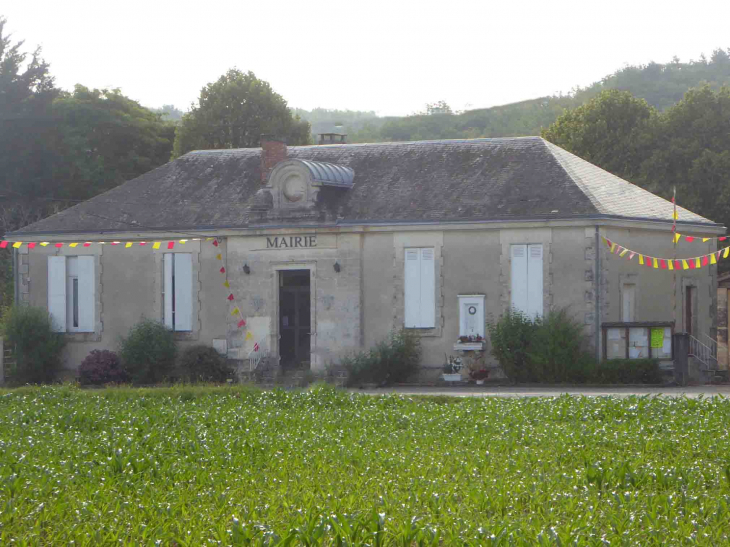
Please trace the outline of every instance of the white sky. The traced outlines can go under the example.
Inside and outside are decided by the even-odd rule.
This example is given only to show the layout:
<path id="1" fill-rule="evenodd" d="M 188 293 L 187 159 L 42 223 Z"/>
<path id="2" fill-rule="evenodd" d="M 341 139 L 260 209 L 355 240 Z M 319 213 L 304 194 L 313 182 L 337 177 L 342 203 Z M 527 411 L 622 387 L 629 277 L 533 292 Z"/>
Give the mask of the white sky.
<path id="1" fill-rule="evenodd" d="M 202 88 L 232 67 L 254 71 L 258 77 L 267 80 L 293 107 L 374 110 L 381 115 L 405 115 L 422 109 L 426 103 L 444 99 L 455 109 L 486 107 L 533 98 L 589 84 L 627 64 L 668 61 L 676 54 L 683 62 L 719 47 L 730 48 L 730 0 L 600 0 L 434 1 L 392 0 L 324 1 L 304 0 L 172 1 L 47 0 L 3 0 L 0 13 L 8 18 L 7 29 L 18 39 L 26 39 L 26 50 L 40 44 L 60 87 L 69 89 L 78 82 L 89 87 L 120 87 L 125 94 L 147 106 L 173 104 L 185 111 Z"/>

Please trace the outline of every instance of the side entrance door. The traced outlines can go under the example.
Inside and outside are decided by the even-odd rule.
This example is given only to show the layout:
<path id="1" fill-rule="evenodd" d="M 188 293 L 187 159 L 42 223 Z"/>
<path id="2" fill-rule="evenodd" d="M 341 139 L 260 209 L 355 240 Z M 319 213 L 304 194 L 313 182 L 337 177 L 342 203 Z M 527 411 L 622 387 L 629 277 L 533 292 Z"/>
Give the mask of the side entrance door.
<path id="1" fill-rule="evenodd" d="M 285 369 L 309 369 L 311 356 L 311 287 L 309 270 L 285 270 L 279 272 L 279 353 L 281 365 Z"/>

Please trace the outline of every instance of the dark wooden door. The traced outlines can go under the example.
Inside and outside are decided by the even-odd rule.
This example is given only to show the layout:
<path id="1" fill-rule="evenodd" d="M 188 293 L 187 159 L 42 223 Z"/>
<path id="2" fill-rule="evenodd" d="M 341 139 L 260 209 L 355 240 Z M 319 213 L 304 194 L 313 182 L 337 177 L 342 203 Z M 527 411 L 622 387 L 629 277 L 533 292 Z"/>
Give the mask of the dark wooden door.
<path id="1" fill-rule="evenodd" d="M 282 367 L 289 369 L 304 368 L 309 368 L 311 355 L 311 308 L 310 301 L 311 295 L 309 270 L 280 271 L 279 316 L 279 352 Z"/>

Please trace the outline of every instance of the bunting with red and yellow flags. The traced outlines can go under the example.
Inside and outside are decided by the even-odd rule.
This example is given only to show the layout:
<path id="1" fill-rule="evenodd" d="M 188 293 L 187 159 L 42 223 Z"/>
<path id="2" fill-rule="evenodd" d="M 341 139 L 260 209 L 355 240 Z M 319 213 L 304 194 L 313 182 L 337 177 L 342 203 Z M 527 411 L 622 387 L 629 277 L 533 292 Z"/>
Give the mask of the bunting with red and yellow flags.
<path id="1" fill-rule="evenodd" d="M 730 255 L 730 246 L 724 248 L 709 254 L 688 258 L 681 259 L 661 258 L 642 254 L 622 246 L 604 237 L 603 240 L 608 247 L 611 253 L 630 260 L 636 259 L 639 264 L 651 268 L 669 270 L 683 270 L 696 269 L 715 264 L 721 259 L 727 259 Z"/>
<path id="2" fill-rule="evenodd" d="M 730 236 L 708 237 L 689 236 L 684 234 L 677 233 L 675 232 L 673 236 L 675 244 L 681 241 L 694 242 L 702 242 L 702 243 L 714 240 L 721 241 L 725 241 L 730 239 Z"/>

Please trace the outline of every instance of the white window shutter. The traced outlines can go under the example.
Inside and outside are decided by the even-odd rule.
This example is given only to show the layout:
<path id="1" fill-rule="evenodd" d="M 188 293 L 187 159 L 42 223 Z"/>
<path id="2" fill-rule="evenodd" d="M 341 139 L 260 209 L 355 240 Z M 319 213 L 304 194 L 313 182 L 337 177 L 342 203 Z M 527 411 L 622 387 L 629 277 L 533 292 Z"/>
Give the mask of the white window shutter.
<path id="1" fill-rule="evenodd" d="M 405 302 L 405 328 L 415 328 L 419 327 L 420 317 L 421 278 L 420 263 L 420 250 L 416 248 L 405 249 L 405 271 L 404 280 Z"/>
<path id="2" fill-rule="evenodd" d="M 419 327 L 424 328 L 435 328 L 435 273 L 434 248 L 421 248 L 420 273 L 420 316 Z"/>
<path id="3" fill-rule="evenodd" d="M 78 304 L 79 322 L 78 331 L 83 332 L 95 332 L 95 290 L 96 288 L 94 270 L 95 270 L 95 260 L 94 256 L 77 256 L 78 278 Z"/>
<path id="4" fill-rule="evenodd" d="M 192 262 L 192 254 L 188 253 L 178 253 L 174 255 L 175 264 L 175 331 L 191 331 L 192 329 Z"/>
<path id="5" fill-rule="evenodd" d="M 542 244 L 528 245 L 527 268 L 527 313 L 529 317 L 533 318 L 537 316 L 542 317 L 543 313 L 543 297 L 544 293 L 543 280 L 543 248 Z"/>
<path id="6" fill-rule="evenodd" d="M 164 300 L 163 321 L 165 326 L 172 330 L 173 326 L 173 261 L 174 253 L 164 253 L 163 276 L 163 284 Z"/>
<path id="7" fill-rule="evenodd" d="M 515 309 L 526 314 L 528 313 L 527 268 L 527 245 L 511 245 L 511 306 Z"/>
<path id="8" fill-rule="evenodd" d="M 67 319 L 66 316 L 67 311 L 66 306 L 66 256 L 50 256 L 48 259 L 48 310 L 51 316 L 53 324 L 53 328 L 55 332 L 66 332 Z"/>

